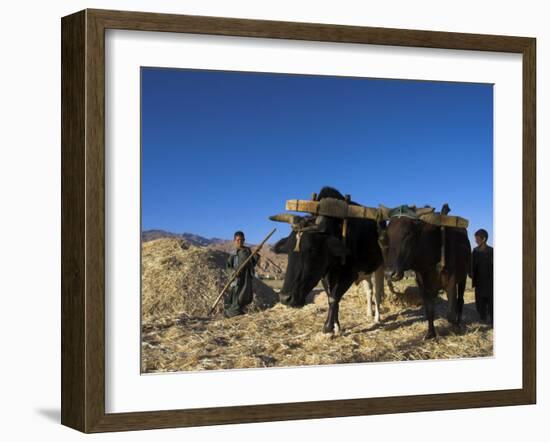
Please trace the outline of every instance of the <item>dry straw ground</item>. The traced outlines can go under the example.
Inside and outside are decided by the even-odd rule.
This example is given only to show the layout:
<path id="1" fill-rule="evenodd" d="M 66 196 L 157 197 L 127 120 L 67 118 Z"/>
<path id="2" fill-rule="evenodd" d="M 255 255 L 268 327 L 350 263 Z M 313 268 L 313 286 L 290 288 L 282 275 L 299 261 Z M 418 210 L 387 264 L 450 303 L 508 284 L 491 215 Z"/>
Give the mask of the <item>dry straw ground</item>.
<path id="1" fill-rule="evenodd" d="M 162 239 L 143 243 L 142 302 L 142 373 L 179 371 L 310 365 L 383 361 L 462 358 L 491 356 L 493 351 L 493 329 L 478 321 L 473 301 L 473 291 L 466 290 L 463 325 L 458 331 L 444 320 L 447 304 L 443 294 L 436 306 L 438 339 L 429 341 L 422 340 L 427 328 L 419 297 L 415 292 L 413 279 L 403 281 L 397 287 L 397 291 L 406 293 L 392 296 L 387 289 L 382 309 L 382 323 L 376 324 L 368 318 L 365 290 L 362 286 L 353 286 L 344 297 L 340 305 L 340 322 L 343 329 L 338 337 L 321 333 L 327 310 L 326 294 L 319 290 L 310 296 L 310 302 L 303 309 L 292 309 L 276 303 L 276 292 L 258 279 L 255 287 L 257 298 L 246 315 L 229 319 L 223 318 L 220 308 L 211 318 L 206 316 L 207 309 L 228 277 L 223 269 L 227 255 L 223 252 L 192 246 L 181 240 Z"/>

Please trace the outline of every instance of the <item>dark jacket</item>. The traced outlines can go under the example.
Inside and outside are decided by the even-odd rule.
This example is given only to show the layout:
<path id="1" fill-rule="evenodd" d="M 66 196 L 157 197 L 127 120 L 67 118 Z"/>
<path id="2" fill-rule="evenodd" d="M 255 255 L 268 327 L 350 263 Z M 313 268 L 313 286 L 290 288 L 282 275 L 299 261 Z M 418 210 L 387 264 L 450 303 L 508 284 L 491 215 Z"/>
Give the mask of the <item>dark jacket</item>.
<path id="1" fill-rule="evenodd" d="M 487 245 L 484 251 L 477 247 L 473 249 L 472 256 L 472 286 L 476 288 L 476 294 L 478 291 L 480 295 L 488 297 L 493 295 L 493 248 Z"/>
<path id="2" fill-rule="evenodd" d="M 248 263 L 245 268 L 231 284 L 225 299 L 225 312 L 226 316 L 231 316 L 243 313 L 243 308 L 252 302 L 253 298 L 253 289 L 254 267 L 257 263 L 259 258 L 256 254 Z M 227 259 L 226 268 L 236 271 L 247 258 L 251 255 L 252 251 L 247 247 L 243 247 L 234 251 Z"/>

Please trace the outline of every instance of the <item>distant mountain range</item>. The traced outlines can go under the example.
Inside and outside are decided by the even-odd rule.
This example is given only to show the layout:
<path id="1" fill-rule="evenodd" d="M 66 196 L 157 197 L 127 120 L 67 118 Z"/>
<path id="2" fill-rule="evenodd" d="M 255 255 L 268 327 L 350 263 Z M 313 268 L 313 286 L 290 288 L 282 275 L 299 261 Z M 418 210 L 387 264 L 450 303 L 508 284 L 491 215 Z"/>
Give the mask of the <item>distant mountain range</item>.
<path id="1" fill-rule="evenodd" d="M 227 242 L 229 240 L 225 240 L 218 238 L 206 238 L 195 234 L 187 233 L 175 233 L 167 231 L 156 229 L 151 230 L 147 230 L 142 232 L 142 241 L 145 242 L 161 238 L 171 238 L 184 239 L 188 242 L 193 245 L 200 246 L 208 246 L 212 244 L 215 244 Z"/>

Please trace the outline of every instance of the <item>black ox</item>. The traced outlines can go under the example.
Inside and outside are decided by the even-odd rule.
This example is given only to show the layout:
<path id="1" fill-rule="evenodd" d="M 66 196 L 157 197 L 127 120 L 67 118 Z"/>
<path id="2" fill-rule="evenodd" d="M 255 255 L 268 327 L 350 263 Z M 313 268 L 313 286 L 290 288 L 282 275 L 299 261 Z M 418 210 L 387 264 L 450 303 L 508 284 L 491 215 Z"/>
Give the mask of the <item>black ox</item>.
<path id="1" fill-rule="evenodd" d="M 439 226 L 425 222 L 412 216 L 400 216 L 390 217 L 387 228 L 380 233 L 380 241 L 385 259 L 386 279 L 396 282 L 402 279 L 406 270 L 413 270 L 416 275 L 417 284 L 422 295 L 426 317 L 428 321 L 428 331 L 425 339 L 435 338 L 436 334 L 434 323 L 434 302 L 440 289 L 446 290 L 448 301 L 448 308 L 447 319 L 452 325 L 459 326 L 461 319 L 464 300 L 464 291 L 468 272 L 470 265 L 470 242 L 465 228 L 451 227 L 445 227 L 444 235 Z M 442 262 L 442 245 L 444 239 L 444 260 Z"/>
<path id="2" fill-rule="evenodd" d="M 283 286 L 279 295 L 281 303 L 294 307 L 304 307 L 306 297 L 321 280 L 328 297 L 329 307 L 328 314 L 323 329 L 325 333 L 338 333 L 340 329 L 338 317 L 340 299 L 353 283 L 357 283 L 366 278 L 368 274 L 375 272 L 375 306 L 376 310 L 375 321 L 379 322 L 379 307 L 383 291 L 383 257 L 378 241 L 378 223 L 372 219 L 351 218 L 347 220 L 347 230 L 345 243 L 342 236 L 342 219 L 329 216 L 308 216 L 304 217 L 287 214 L 271 216 L 271 220 L 289 222 L 293 231 L 289 236 L 278 241 L 274 247 L 275 253 L 288 253 L 288 264 Z M 345 199 L 341 193 L 331 187 L 324 187 L 317 196 L 317 201 L 327 198 Z M 369 316 L 373 313 L 369 310 Z"/>

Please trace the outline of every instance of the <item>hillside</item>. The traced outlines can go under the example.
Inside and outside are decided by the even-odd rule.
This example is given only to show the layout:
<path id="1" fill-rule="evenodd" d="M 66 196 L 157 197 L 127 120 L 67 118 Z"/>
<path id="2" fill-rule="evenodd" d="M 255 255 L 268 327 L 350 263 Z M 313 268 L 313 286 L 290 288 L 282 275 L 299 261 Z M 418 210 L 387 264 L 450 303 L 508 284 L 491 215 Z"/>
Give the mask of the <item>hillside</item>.
<path id="1" fill-rule="evenodd" d="M 190 233 L 176 233 L 158 229 L 148 230 L 143 231 L 141 236 L 143 242 L 151 241 L 156 239 L 165 238 L 184 239 L 189 243 L 193 245 L 200 246 L 205 246 L 219 242 L 223 242 L 224 240 L 217 238 L 206 238 L 199 235 L 194 234 Z"/>

